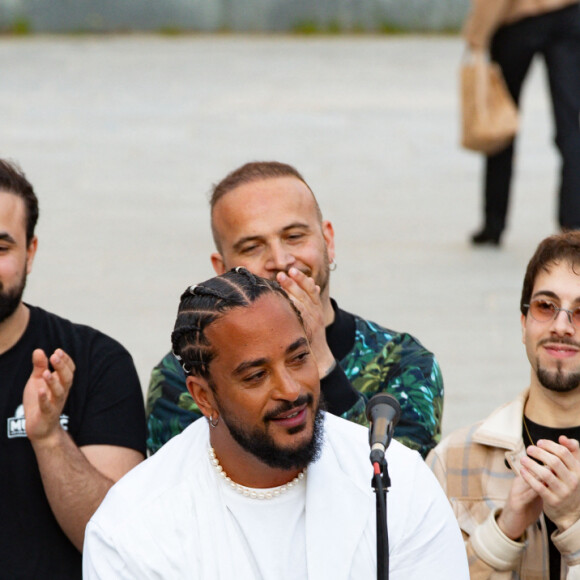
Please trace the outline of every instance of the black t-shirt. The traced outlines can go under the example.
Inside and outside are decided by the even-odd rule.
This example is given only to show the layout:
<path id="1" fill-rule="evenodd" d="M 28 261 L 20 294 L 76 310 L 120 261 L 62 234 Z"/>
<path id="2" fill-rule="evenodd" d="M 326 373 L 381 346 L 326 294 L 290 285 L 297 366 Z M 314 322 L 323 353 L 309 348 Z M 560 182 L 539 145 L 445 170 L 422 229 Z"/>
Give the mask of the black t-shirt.
<path id="1" fill-rule="evenodd" d="M 0 577 L 14 579 L 81 579 L 82 557 L 62 531 L 52 513 L 45 494 L 33 449 L 26 437 L 22 404 L 23 390 L 32 370 L 32 351 L 41 347 L 49 357 L 56 348 L 61 348 L 70 355 L 76 366 L 73 383 L 61 416 L 61 422 L 79 447 L 96 444 L 123 446 L 145 453 L 146 431 L 143 397 L 136 371 L 130 355 L 121 345 L 109 337 L 89 327 L 75 324 L 36 307 L 29 306 L 30 320 L 24 335 L 14 347 L 0 356 L 0 419 L 3 425 L 0 431 Z"/>
<path id="2" fill-rule="evenodd" d="M 553 441 L 557 443 L 560 436 L 563 435 L 571 439 L 580 440 L 580 427 L 560 428 L 553 428 L 544 426 L 533 422 L 525 416 L 523 426 L 523 439 L 526 447 L 535 443 L 541 439 Z M 552 533 L 556 531 L 557 527 L 544 513 L 549 543 L 549 560 L 550 580 L 560 580 L 561 556 L 551 538 Z"/>

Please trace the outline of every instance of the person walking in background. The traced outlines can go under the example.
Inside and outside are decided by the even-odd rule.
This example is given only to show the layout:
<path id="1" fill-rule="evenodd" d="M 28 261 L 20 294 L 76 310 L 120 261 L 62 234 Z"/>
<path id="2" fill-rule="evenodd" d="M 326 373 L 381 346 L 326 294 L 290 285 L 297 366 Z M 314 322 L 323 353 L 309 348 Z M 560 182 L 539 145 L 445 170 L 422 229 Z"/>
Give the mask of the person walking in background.
<path id="1" fill-rule="evenodd" d="M 519 103 L 522 86 L 534 56 L 541 53 L 546 64 L 555 123 L 555 141 L 561 157 L 558 222 L 562 230 L 580 228 L 580 12 L 578 0 L 472 0 L 472 8 L 464 28 L 464 35 L 472 51 L 489 51 L 490 58 L 500 66 L 508 88 L 515 102 Z M 499 245 L 505 228 L 513 166 L 514 142 L 503 150 L 486 158 L 484 185 L 484 223 L 482 228 L 470 238 L 474 245 Z"/>

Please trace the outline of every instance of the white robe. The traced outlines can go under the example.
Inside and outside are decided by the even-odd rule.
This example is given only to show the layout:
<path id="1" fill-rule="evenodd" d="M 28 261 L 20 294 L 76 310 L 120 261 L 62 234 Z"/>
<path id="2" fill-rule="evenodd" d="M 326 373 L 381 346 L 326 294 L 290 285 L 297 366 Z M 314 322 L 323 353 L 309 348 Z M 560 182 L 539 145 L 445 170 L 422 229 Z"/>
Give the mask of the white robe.
<path id="1" fill-rule="evenodd" d="M 152 457 L 135 468 L 113 487 L 87 526 L 83 556 L 83 575 L 84 579 L 154 579 L 245 580 L 243 564 L 231 559 L 232 543 L 241 541 L 231 530 L 230 520 L 214 470 L 208 459 L 209 429 L 206 421 L 199 420 L 169 442 Z M 375 497 L 371 486 L 372 468 L 369 460 L 368 429 L 327 414 L 325 418 L 324 446 L 320 459 L 308 468 L 306 483 L 306 566 L 310 580 L 376 579 L 376 522 Z M 393 441 L 387 452 L 388 468 L 392 483 L 387 499 L 390 570 L 390 580 L 467 580 L 469 576 L 463 540 L 447 499 L 435 478 L 418 454 Z"/>

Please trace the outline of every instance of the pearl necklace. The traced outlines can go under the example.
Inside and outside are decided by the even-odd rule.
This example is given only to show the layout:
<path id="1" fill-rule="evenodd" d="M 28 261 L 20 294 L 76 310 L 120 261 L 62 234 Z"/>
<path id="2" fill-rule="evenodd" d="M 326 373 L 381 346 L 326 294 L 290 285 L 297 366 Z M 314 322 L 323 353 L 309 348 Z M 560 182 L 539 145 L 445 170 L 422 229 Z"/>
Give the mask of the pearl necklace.
<path id="1" fill-rule="evenodd" d="M 208 452 L 209 458 L 216 471 L 225 482 L 233 489 L 243 496 L 253 499 L 258 499 L 262 500 L 275 498 L 287 492 L 298 484 L 305 476 L 306 469 L 302 470 L 293 480 L 283 485 L 272 488 L 262 491 L 244 486 L 233 481 L 227 474 L 219 462 L 214 451 L 213 447 L 209 447 Z"/>

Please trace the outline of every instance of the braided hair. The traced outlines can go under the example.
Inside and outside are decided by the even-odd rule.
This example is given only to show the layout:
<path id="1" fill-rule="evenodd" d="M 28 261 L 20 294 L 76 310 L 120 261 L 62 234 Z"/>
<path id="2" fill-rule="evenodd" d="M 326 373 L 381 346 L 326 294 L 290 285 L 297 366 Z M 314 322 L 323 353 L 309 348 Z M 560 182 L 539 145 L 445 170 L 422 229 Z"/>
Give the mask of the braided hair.
<path id="1" fill-rule="evenodd" d="M 238 307 L 248 307 L 264 294 L 270 293 L 279 295 L 288 301 L 299 320 L 300 324 L 304 327 L 303 319 L 298 309 L 278 283 L 256 276 L 243 267 L 237 267 L 222 275 L 210 279 L 200 284 L 188 287 L 181 296 L 177 317 L 171 338 L 173 354 L 179 360 L 186 375 L 198 376 L 210 382 L 209 366 L 216 354 L 206 335 L 206 330 L 229 310 Z"/>

